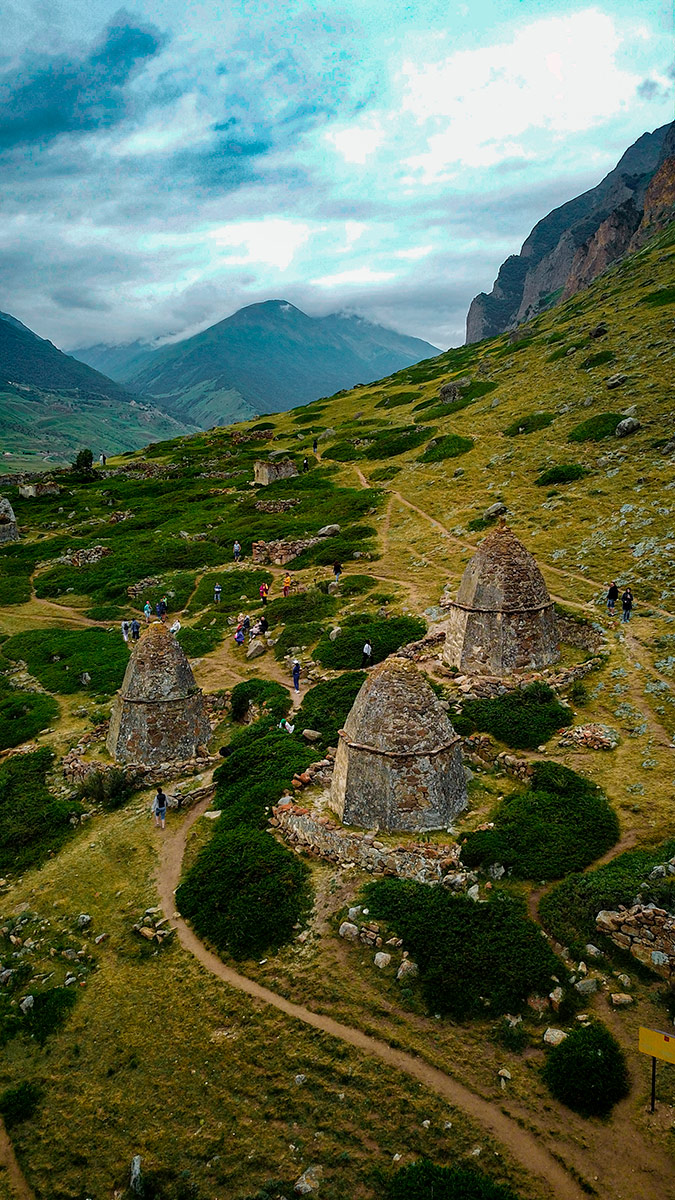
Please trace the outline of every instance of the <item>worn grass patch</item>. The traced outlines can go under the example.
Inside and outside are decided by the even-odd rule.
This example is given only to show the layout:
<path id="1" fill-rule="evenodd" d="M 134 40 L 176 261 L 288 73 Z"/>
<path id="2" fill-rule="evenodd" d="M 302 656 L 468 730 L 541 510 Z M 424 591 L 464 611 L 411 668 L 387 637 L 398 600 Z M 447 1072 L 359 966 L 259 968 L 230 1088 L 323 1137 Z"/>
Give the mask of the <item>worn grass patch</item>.
<path id="1" fill-rule="evenodd" d="M 535 924 L 527 918 L 523 904 L 505 893 L 495 892 L 485 904 L 478 904 L 464 896 L 453 896 L 443 889 L 406 881 L 384 879 L 369 883 L 364 890 L 370 912 L 396 931 L 420 969 L 423 992 L 429 1011 L 449 1014 L 458 1020 L 485 1015 L 486 1009 L 493 1015 L 518 1012 L 531 992 L 549 993 L 554 975 L 563 980 L 566 974 L 565 968 L 552 952 Z"/>
<path id="2" fill-rule="evenodd" d="M 495 828 L 468 833 L 463 840 L 462 861 L 468 867 L 500 863 L 518 878 L 549 880 L 583 869 L 617 842 L 620 833 L 618 819 L 600 788 L 584 777 L 559 764 L 546 762 L 534 763 L 531 785 L 526 791 L 513 793 L 502 800 L 491 816 Z"/>

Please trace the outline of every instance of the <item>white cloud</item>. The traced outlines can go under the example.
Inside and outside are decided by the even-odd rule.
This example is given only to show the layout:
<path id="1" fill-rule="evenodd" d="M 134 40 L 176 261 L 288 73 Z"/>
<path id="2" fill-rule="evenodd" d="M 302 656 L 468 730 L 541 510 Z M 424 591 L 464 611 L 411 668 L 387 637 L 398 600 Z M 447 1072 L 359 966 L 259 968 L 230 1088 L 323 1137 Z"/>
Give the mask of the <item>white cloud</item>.
<path id="1" fill-rule="evenodd" d="M 374 270 L 367 266 L 357 268 L 324 276 L 310 281 L 314 286 L 327 287 L 355 284 L 367 284 L 385 282 L 395 277 L 395 272 Z"/>
<path id="2" fill-rule="evenodd" d="M 421 68 L 416 61 L 406 61 L 401 68 L 405 80 L 402 107 L 427 134 L 424 151 L 407 159 L 409 166 L 430 181 L 445 177 L 451 165 L 486 167 L 508 159 L 529 159 L 541 150 L 541 135 L 565 136 L 587 130 L 630 105 L 641 77 L 618 65 L 617 53 L 622 45 L 618 30 L 611 16 L 592 8 L 568 16 L 544 18 L 519 29 L 510 41 L 457 52 Z"/>
<path id="3" fill-rule="evenodd" d="M 394 257 L 405 260 L 413 261 L 417 261 L 429 255 L 434 249 L 433 245 L 429 244 L 396 251 Z"/>
<path id="4" fill-rule="evenodd" d="M 325 134 L 325 139 L 334 147 L 347 163 L 360 165 L 364 165 L 384 141 L 384 132 L 378 123 L 367 126 L 352 125 L 335 131 L 330 131 Z"/>
<path id="5" fill-rule="evenodd" d="M 227 259 L 228 265 L 243 265 L 255 263 L 263 263 L 283 271 L 289 267 L 298 251 L 309 239 L 312 231 L 308 224 L 279 218 L 273 218 L 257 221 L 246 221 L 231 225 L 225 225 L 209 232 L 208 236 L 219 249 L 242 248 L 242 254 L 228 255 Z"/>

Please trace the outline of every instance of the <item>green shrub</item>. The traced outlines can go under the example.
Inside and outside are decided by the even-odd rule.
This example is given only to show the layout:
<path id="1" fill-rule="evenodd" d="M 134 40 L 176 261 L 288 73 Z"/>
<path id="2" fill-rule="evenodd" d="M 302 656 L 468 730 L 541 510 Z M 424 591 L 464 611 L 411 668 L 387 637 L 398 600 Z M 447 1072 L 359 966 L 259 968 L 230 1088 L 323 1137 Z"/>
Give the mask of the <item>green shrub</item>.
<path id="1" fill-rule="evenodd" d="M 76 1002 L 77 994 L 74 988 L 54 987 L 44 992 L 34 993 L 34 1006 L 29 1009 L 25 1017 L 27 1031 L 43 1046 L 48 1037 L 59 1030 L 65 1022 Z"/>
<path id="2" fill-rule="evenodd" d="M 292 418 L 293 422 L 297 424 L 307 424 L 312 422 L 321 417 L 325 410 L 325 405 L 317 405 L 311 404 L 304 409 L 296 413 Z"/>
<path id="3" fill-rule="evenodd" d="M 59 705 L 53 697 L 40 692 L 30 692 L 13 687 L 0 675 L 0 751 L 19 745 L 50 725 L 59 715 Z"/>
<path id="4" fill-rule="evenodd" d="M 536 412 L 524 416 L 511 424 L 503 431 L 505 435 L 511 437 L 523 434 L 528 434 L 549 427 L 553 422 L 555 418 L 555 414 L 550 412 Z"/>
<path id="5" fill-rule="evenodd" d="M 498 740 L 513 748 L 519 749 L 528 748 L 532 749 L 547 741 L 555 731 L 572 723 L 573 717 L 571 710 L 560 703 L 552 689 L 544 683 L 537 682 L 488 700 L 473 700 L 464 702 L 461 715 L 453 717 L 453 725 L 463 736 L 478 731 L 489 733 Z"/>
<path id="6" fill-rule="evenodd" d="M 579 364 L 579 369 L 592 369 L 598 366 L 615 361 L 615 354 L 609 350 L 603 350 L 589 356 Z"/>
<path id="7" fill-rule="evenodd" d="M 583 477 L 588 474 L 588 470 L 580 464 L 570 463 L 552 467 L 542 472 L 535 482 L 537 486 L 550 486 L 568 483 Z"/>
<path id="8" fill-rule="evenodd" d="M 305 591 L 292 594 L 287 597 L 280 597 L 270 602 L 267 607 L 267 616 L 271 626 L 281 623 L 300 623 L 305 624 L 321 620 L 333 614 L 338 606 L 337 600 L 331 595 L 326 594 L 316 587 Z"/>
<path id="9" fill-rule="evenodd" d="M 75 794 L 78 800 L 83 802 L 87 801 L 99 804 L 107 811 L 119 810 L 141 785 L 143 777 L 130 775 L 120 768 L 113 768 L 107 771 L 96 771 L 91 773 L 79 784 Z"/>
<path id="10" fill-rule="evenodd" d="M 516 1194 L 507 1186 L 494 1182 L 487 1176 L 473 1169 L 459 1166 L 445 1167 L 423 1160 L 400 1168 L 389 1182 L 386 1193 L 387 1200 L 518 1200 Z"/>
<path id="11" fill-rule="evenodd" d="M 337 746 L 338 730 L 342 728 L 358 692 L 367 675 L 363 671 L 344 672 L 339 678 L 318 683 L 306 693 L 296 718 L 298 727 L 310 728 L 321 732 L 323 742 L 327 745 Z"/>
<path id="12" fill-rule="evenodd" d="M 119 631 L 109 632 L 100 628 L 76 629 L 44 629 L 28 630 L 10 637 L 2 644 L 2 655 L 11 661 L 25 660 L 30 673 L 50 692 L 66 695 L 87 689 L 96 694 L 111 694 L 119 688 L 130 656 Z M 79 677 L 86 671 L 91 679 L 90 685 L 84 684 Z"/>
<path id="13" fill-rule="evenodd" d="M 394 929 L 419 967 L 423 991 L 430 1011 L 449 1014 L 459 1020 L 472 1016 L 484 1016 L 487 1008 L 494 1015 L 517 1012 L 532 991 L 547 994 L 551 989 L 553 976 L 566 979 L 565 968 L 556 958 L 535 924 L 527 917 L 523 903 L 497 890 L 486 903 L 478 904 L 464 896 L 454 896 L 444 889 L 402 880 L 384 879 L 367 884 L 364 892 L 371 914 Z"/>
<path id="14" fill-rule="evenodd" d="M 462 860 L 467 867 L 497 862 L 509 868 L 517 878 L 554 879 L 582 869 L 617 842 L 620 830 L 617 817 L 600 788 L 584 777 L 559 764 L 541 762 L 534 764 L 530 789 L 506 796 L 491 816 L 495 828 L 467 834 L 463 843 Z"/>
<path id="15" fill-rule="evenodd" d="M 353 525 L 336 537 L 320 539 L 319 543 L 305 550 L 293 561 L 292 569 L 299 570 L 311 565 L 330 566 L 337 560 L 343 564 L 353 559 L 356 552 L 368 554 L 371 559 L 378 557 L 369 539 L 376 537 L 376 531 L 373 527 L 364 525 Z"/>
<path id="16" fill-rule="evenodd" d="M 219 582 L 221 589 L 220 609 L 224 611 L 238 610 L 244 602 L 240 599 L 243 594 L 250 602 L 258 604 L 260 599 L 259 586 L 264 582 L 271 585 L 273 581 L 272 573 L 262 568 L 252 569 L 235 568 L 209 572 L 202 577 L 189 600 L 188 612 L 195 613 L 213 605 L 214 585 Z"/>
<path id="17" fill-rule="evenodd" d="M 267 833 L 256 829 L 220 829 L 220 821 L 211 841 L 205 846 L 177 890 L 176 899 L 179 911 L 190 920 L 198 934 L 213 944 L 219 951 L 228 953 L 237 959 L 256 957 L 271 948 L 275 949 L 291 938 L 295 924 L 305 916 L 311 904 L 310 869 L 294 854 Z"/>
<path id="18" fill-rule="evenodd" d="M 313 646 L 322 636 L 324 632 L 324 626 L 318 623 L 309 623 L 305 624 L 288 624 L 275 641 L 274 650 L 274 657 L 281 662 L 289 652 L 296 650 Z"/>
<path id="19" fill-rule="evenodd" d="M 214 773 L 216 788 L 214 806 L 222 810 L 219 826 L 231 828 L 246 824 L 256 827 L 264 827 L 267 820 L 267 811 L 290 786 L 294 774 L 301 772 L 316 758 L 316 752 L 297 736 L 290 735 L 283 730 L 269 724 L 269 720 L 262 720 L 239 731 L 229 744 L 227 758 Z"/>
<path id="20" fill-rule="evenodd" d="M 273 680 L 251 678 L 235 685 L 231 693 L 231 716 L 234 721 L 241 721 L 247 714 L 251 703 L 255 704 L 269 716 L 278 720 L 287 714 L 291 706 L 291 698 L 287 688 Z"/>
<path id="21" fill-rule="evenodd" d="M 356 445 L 354 441 L 344 440 L 335 443 L 322 451 L 322 458 L 340 462 L 356 461 L 364 457 L 365 446 L 362 444 Z"/>
<path id="22" fill-rule="evenodd" d="M 201 657 L 209 654 L 220 644 L 224 632 L 222 624 L 218 623 L 212 626 L 208 624 L 188 627 L 184 626 L 178 635 L 178 639 L 184 651 L 189 658 Z"/>
<path id="23" fill-rule="evenodd" d="M 473 532 L 481 532 L 495 524 L 498 518 L 486 518 L 481 516 L 472 519 L 468 524 L 467 529 Z"/>
<path id="24" fill-rule="evenodd" d="M 400 647 L 423 636 L 426 631 L 426 623 L 418 618 L 404 617 L 381 618 L 358 613 L 352 623 L 344 622 L 339 636 L 332 642 L 326 633 L 321 639 L 313 655 L 315 660 L 332 669 L 343 670 L 359 668 L 361 664 L 363 646 L 368 638 L 373 648 L 372 663 L 380 662 Z"/>
<path id="25" fill-rule="evenodd" d="M 544 926 L 561 944 L 582 949 L 585 944 L 597 936 L 595 925 L 597 913 L 603 909 L 614 910 L 621 904 L 630 906 L 639 894 L 644 902 L 660 900 L 663 886 L 667 881 L 649 880 L 651 869 L 675 856 L 675 838 L 654 848 L 629 850 L 608 863 L 584 874 L 574 874 L 564 880 L 542 898 L 539 911 Z"/>
<path id="26" fill-rule="evenodd" d="M 419 456 L 418 461 L 423 462 L 439 462 L 462 455 L 473 449 L 474 443 L 472 439 L 453 434 L 448 435 L 432 440 L 428 445 L 423 454 Z"/>
<path id="27" fill-rule="evenodd" d="M 402 468 L 396 465 L 390 465 L 390 466 L 378 468 L 372 472 L 370 478 L 375 482 L 391 480 L 400 472 Z"/>
<path id="28" fill-rule="evenodd" d="M 565 1105 L 584 1116 L 607 1116 L 616 1103 L 629 1094 L 629 1076 L 625 1056 L 618 1042 L 604 1025 L 595 1021 L 590 1024 L 573 1030 L 564 1041 L 550 1051 L 543 1069 L 543 1077 L 552 1094 Z"/>
<path id="29" fill-rule="evenodd" d="M 591 417 L 574 427 L 569 433 L 567 438 L 568 442 L 578 443 L 588 441 L 598 441 L 615 435 L 617 426 L 623 418 L 620 413 L 603 413 Z"/>
<path id="30" fill-rule="evenodd" d="M 369 460 L 385 459 L 409 452 L 422 444 L 433 430 L 421 429 L 415 426 L 387 429 L 374 436 L 371 442 L 364 451 L 364 457 Z"/>
<path id="31" fill-rule="evenodd" d="M 340 579 L 340 595 L 344 598 L 363 594 L 371 590 L 376 584 L 376 579 L 368 575 L 347 575 L 343 574 Z"/>
<path id="32" fill-rule="evenodd" d="M 44 748 L 29 754 L 17 755 L 0 765 L 0 873 L 24 870 L 44 860 L 48 853 L 59 847 L 71 831 L 70 818 L 82 812 L 80 803 L 53 797 L 47 788 L 46 777 L 52 765 L 53 755 L 49 749 Z"/>
<path id="33" fill-rule="evenodd" d="M 515 1023 L 508 1016 L 502 1018 L 493 1028 L 491 1032 L 492 1040 L 498 1045 L 514 1053 L 522 1053 L 530 1041 L 529 1035 L 521 1020 Z"/>
<path id="34" fill-rule="evenodd" d="M 657 307 L 675 303 L 675 287 L 662 287 L 645 295 L 640 299 L 640 303 L 653 307 Z"/>
<path id="35" fill-rule="evenodd" d="M 375 409 L 388 409 L 401 406 L 409 403 L 418 398 L 420 392 L 414 391 L 407 391 L 405 392 L 391 393 L 386 395 L 375 404 Z"/>
<path id="36" fill-rule="evenodd" d="M 5 1089 L 0 1095 L 0 1114 L 8 1131 L 17 1125 L 31 1118 L 36 1112 L 42 1097 L 42 1088 L 34 1082 L 25 1081 L 16 1086 Z"/>

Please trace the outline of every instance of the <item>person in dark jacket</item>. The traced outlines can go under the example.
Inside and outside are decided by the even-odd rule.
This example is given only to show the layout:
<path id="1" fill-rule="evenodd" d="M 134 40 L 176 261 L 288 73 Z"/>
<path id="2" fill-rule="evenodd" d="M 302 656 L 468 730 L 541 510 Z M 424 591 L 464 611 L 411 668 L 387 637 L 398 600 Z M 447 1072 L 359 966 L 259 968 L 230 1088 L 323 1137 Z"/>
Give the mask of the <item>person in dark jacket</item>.
<path id="1" fill-rule="evenodd" d="M 622 604 L 622 622 L 627 623 L 630 621 L 634 601 L 631 589 L 627 586 L 621 598 Z"/>
<path id="2" fill-rule="evenodd" d="M 299 661 L 296 658 L 293 663 L 292 673 L 294 688 L 296 693 L 299 693 L 300 670 L 301 670 Z"/>
<path id="3" fill-rule="evenodd" d="M 606 598 L 607 610 L 610 617 L 614 617 L 615 613 L 615 605 L 619 595 L 619 590 L 616 581 L 612 581 L 609 587 Z"/>

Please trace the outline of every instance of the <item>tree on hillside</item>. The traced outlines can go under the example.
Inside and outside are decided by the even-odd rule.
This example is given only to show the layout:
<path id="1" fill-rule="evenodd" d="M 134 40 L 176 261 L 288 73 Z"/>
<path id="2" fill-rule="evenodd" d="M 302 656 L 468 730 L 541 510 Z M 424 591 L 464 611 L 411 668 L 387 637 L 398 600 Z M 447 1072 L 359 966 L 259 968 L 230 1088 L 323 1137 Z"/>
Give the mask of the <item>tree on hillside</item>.
<path id="1" fill-rule="evenodd" d="M 91 449 L 86 448 L 78 451 L 75 459 L 72 464 L 72 471 L 86 478 L 93 476 L 93 453 Z"/>

